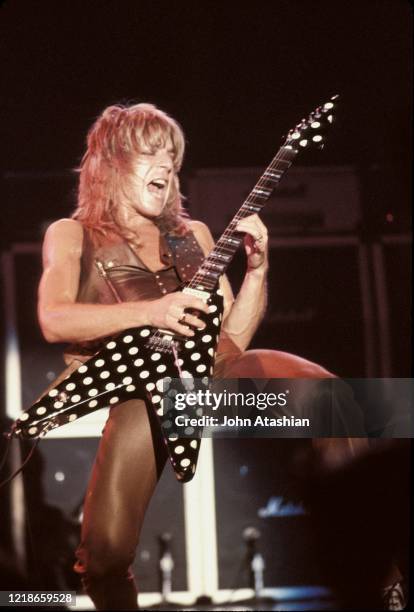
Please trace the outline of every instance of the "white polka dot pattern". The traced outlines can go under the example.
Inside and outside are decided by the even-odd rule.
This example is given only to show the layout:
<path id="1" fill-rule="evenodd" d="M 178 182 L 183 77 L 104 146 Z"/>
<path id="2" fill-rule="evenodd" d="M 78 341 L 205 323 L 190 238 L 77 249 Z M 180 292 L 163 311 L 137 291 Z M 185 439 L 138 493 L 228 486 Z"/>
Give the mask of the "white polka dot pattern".
<path id="1" fill-rule="evenodd" d="M 41 434 L 46 423 L 53 423 L 53 427 L 75 420 L 96 409 L 117 404 L 116 410 L 122 410 L 122 402 L 146 394 L 159 418 L 164 436 L 177 477 L 182 482 L 190 480 L 195 470 L 200 443 L 201 429 L 186 425 L 183 434 L 175 430 L 174 420 L 168 417 L 162 407 L 163 393 L 168 391 L 168 397 L 172 398 L 176 392 L 173 388 L 167 389 L 174 378 L 183 377 L 186 389 L 194 389 L 198 378 L 212 372 L 216 345 L 219 337 L 222 314 L 222 299 L 213 294 L 208 315 L 202 314 L 206 323 L 205 330 L 197 330 L 194 338 L 181 340 L 177 350 L 178 354 L 173 355 L 170 346 L 173 335 L 160 334 L 158 343 L 154 341 L 153 330 L 147 327 L 130 330 L 107 342 L 104 349 L 91 358 L 35 404 L 18 420 L 25 437 L 35 437 Z M 76 413 L 72 411 L 76 404 Z"/>

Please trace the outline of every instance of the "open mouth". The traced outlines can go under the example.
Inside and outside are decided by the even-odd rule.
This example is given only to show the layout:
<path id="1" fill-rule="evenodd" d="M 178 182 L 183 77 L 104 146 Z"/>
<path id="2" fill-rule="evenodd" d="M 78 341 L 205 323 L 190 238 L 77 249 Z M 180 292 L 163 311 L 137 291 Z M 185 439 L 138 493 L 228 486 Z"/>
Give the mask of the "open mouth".
<path id="1" fill-rule="evenodd" d="M 159 195 L 163 194 L 167 186 L 167 180 L 158 178 L 156 178 L 147 184 L 147 188 L 152 194 Z"/>

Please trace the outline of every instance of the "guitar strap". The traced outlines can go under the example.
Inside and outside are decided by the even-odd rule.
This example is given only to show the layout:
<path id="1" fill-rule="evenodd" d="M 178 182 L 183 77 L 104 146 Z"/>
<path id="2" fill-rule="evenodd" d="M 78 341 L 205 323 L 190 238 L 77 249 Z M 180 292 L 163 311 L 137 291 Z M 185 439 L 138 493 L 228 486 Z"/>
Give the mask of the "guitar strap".
<path id="1" fill-rule="evenodd" d="M 165 235 L 165 240 L 170 250 L 173 264 L 181 281 L 185 282 L 191 279 L 195 274 L 205 258 L 203 252 L 192 231 L 191 230 L 184 236 Z"/>

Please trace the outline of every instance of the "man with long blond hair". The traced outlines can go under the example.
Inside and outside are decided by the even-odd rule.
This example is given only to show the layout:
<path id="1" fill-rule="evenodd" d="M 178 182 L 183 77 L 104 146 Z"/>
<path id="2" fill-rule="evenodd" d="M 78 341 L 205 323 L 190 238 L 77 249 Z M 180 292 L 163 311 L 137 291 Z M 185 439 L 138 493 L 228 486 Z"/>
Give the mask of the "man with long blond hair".
<path id="1" fill-rule="evenodd" d="M 106 338 L 130 328 L 149 325 L 190 337 L 194 335 L 193 328 L 202 329 L 204 324 L 196 312 L 208 312 L 207 305 L 197 297 L 175 290 L 191 275 L 215 244 L 207 225 L 190 219 L 183 210 L 178 175 L 183 159 L 185 144 L 183 133 L 176 121 L 150 103 L 127 106 L 111 105 L 97 119 L 88 134 L 87 150 L 81 162 L 78 206 L 72 218 L 57 221 L 48 228 L 44 243 L 44 270 L 39 289 L 39 318 L 44 337 L 51 342 L 70 342 L 64 357 L 68 368 L 61 374 L 61 380 L 99 350 Z M 146 509 L 165 463 L 166 450 L 155 414 L 143 399 L 134 399 L 112 407 L 101 440 L 85 500 L 81 542 L 78 548 L 75 568 L 97 609 L 137 609 L 137 590 L 130 568 L 133 561 Z M 267 295 L 268 239 L 266 228 L 256 214 L 239 221 L 237 229 L 245 234 L 247 268 L 243 283 L 236 299 L 226 277 L 221 277 L 220 286 L 224 296 L 223 321 L 214 374 L 221 377 L 325 378 L 333 376 L 322 367 L 294 355 L 270 350 L 246 350 L 265 312 Z M 345 439 L 325 444 L 325 459 L 333 462 L 366 441 Z"/>

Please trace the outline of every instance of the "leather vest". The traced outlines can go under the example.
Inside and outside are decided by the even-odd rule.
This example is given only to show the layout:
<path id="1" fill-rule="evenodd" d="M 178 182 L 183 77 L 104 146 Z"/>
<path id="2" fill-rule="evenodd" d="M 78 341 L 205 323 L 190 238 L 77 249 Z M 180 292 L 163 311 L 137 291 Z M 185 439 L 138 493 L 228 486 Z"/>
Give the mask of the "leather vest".
<path id="1" fill-rule="evenodd" d="M 182 284 L 191 279 L 204 259 L 204 254 L 192 231 L 188 231 L 185 235 L 180 237 L 168 235 L 159 237 L 160 260 L 165 266 L 156 272 L 148 269 L 126 240 L 95 247 L 87 229 L 84 227 L 84 236 L 79 287 L 76 301 L 82 303 L 112 304 L 118 302 L 157 299 L 168 293 L 177 290 Z M 107 339 L 103 338 L 98 340 L 71 345 L 65 350 L 64 357 L 67 364 L 75 358 L 84 361 L 97 352 Z"/>

